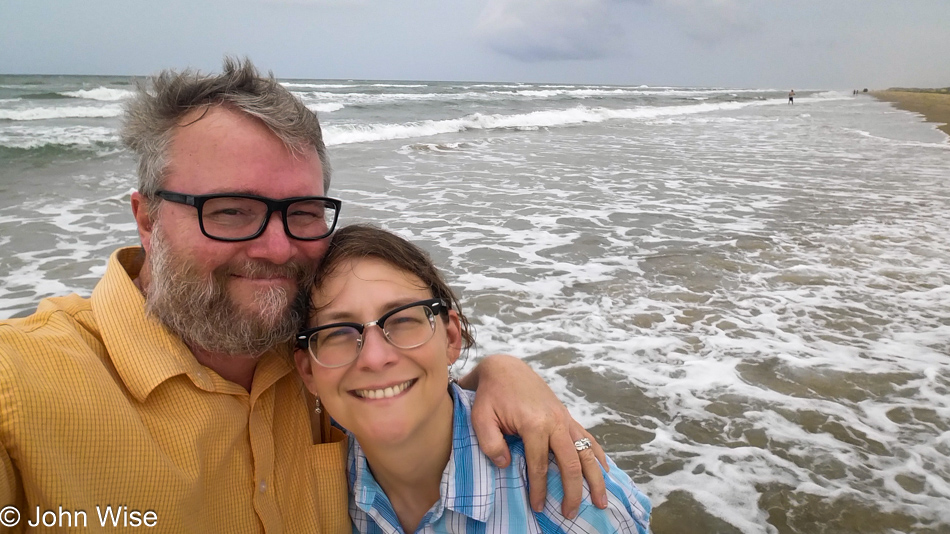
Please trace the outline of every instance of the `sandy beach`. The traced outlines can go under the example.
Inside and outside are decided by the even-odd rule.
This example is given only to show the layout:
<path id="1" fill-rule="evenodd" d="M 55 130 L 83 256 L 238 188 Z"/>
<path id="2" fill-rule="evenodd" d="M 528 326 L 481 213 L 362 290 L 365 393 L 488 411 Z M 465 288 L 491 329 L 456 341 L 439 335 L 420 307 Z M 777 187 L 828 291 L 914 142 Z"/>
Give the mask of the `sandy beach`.
<path id="1" fill-rule="evenodd" d="M 950 136 L 950 94 L 933 92 L 896 90 L 872 91 L 873 96 L 881 100 L 893 103 L 898 109 L 920 113 L 929 122 L 940 123 L 939 129 Z"/>

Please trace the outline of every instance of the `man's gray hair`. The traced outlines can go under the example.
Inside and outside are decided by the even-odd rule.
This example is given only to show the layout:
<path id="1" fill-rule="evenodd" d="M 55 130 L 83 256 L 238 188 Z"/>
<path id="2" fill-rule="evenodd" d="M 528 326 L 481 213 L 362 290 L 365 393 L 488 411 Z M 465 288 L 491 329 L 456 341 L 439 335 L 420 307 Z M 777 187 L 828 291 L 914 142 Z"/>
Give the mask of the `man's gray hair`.
<path id="1" fill-rule="evenodd" d="M 240 60 L 225 56 L 222 73 L 217 75 L 205 75 L 189 69 L 183 71 L 165 70 L 152 77 L 144 84 L 139 84 L 137 93 L 127 104 L 121 135 L 124 144 L 138 156 L 138 191 L 147 198 L 153 199 L 156 192 L 162 188 L 168 163 L 167 153 L 172 136 L 184 116 L 195 109 L 222 104 L 230 106 L 259 119 L 293 152 L 301 154 L 315 147 L 323 170 L 324 192 L 329 190 L 331 171 L 319 122 L 315 114 L 276 80 L 271 72 L 268 77 L 262 77 L 249 59 Z"/>

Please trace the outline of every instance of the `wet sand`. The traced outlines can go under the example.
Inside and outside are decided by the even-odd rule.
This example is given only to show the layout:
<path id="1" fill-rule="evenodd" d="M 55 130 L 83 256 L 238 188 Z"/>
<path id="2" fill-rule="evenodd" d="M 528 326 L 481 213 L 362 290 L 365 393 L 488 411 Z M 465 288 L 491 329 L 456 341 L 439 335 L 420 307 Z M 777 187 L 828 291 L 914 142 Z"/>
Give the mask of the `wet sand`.
<path id="1" fill-rule="evenodd" d="M 899 109 L 919 113 L 929 122 L 940 123 L 939 129 L 950 136 L 950 94 L 944 93 L 909 91 L 887 90 L 885 91 L 876 91 L 869 93 L 880 100 L 893 103 Z"/>

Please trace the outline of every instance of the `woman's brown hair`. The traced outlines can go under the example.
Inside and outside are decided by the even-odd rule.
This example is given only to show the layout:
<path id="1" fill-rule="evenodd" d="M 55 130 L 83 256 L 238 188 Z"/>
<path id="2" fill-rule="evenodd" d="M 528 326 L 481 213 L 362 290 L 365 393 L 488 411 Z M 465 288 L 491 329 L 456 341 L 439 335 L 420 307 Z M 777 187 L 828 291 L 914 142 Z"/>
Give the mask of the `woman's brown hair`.
<path id="1" fill-rule="evenodd" d="M 398 269 L 416 276 L 431 291 L 433 298 L 440 298 L 447 302 L 450 308 L 456 310 L 460 320 L 462 341 L 462 348 L 467 349 L 474 345 L 473 329 L 463 312 L 456 296 L 433 263 L 429 254 L 418 246 L 393 233 L 371 225 L 353 224 L 338 230 L 333 234 L 328 249 L 315 274 L 314 288 L 319 288 L 324 280 L 332 275 L 337 268 L 347 260 L 356 260 L 368 257 L 380 259 Z"/>

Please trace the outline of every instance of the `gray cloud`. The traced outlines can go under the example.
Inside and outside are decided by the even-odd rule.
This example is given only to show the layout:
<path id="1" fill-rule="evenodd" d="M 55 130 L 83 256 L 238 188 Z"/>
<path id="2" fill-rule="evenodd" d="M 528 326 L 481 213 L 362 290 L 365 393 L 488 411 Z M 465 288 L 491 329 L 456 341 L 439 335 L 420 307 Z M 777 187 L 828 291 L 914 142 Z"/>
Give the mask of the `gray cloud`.
<path id="1" fill-rule="evenodd" d="M 752 8 L 752 0 L 654 0 L 670 15 L 677 26 L 681 27 L 687 36 L 694 40 L 707 44 L 715 44 L 731 37 L 753 31 L 756 27 L 756 23 Z"/>
<path id="2" fill-rule="evenodd" d="M 611 55 L 615 50 L 623 33 L 621 27 L 610 19 L 609 0 L 490 0 L 476 22 L 475 34 L 491 48 L 502 54 L 524 61 L 533 62 L 556 60 L 580 60 L 597 59 Z"/>
<path id="3" fill-rule="evenodd" d="M 369 0 L 256 0 L 263 4 L 287 5 L 294 6 L 315 6 L 320 7 L 351 6 L 370 6 Z"/>
<path id="4" fill-rule="evenodd" d="M 860 2 L 735 0 L 476 0 L 468 3 L 439 0 L 229 0 L 138 2 L 90 2 L 86 0 L 0 0 L 0 73 L 99 74 L 147 74 L 169 66 L 217 69 L 224 54 L 249 55 L 261 68 L 285 77 L 522 81 L 829 88 L 908 86 L 946 87 L 950 82 L 950 42 L 945 35 L 950 13 L 949 0 L 864 0 Z M 168 38 L 168 28 L 176 28 L 176 39 Z"/>
<path id="5" fill-rule="evenodd" d="M 648 10 L 664 19 L 682 36 L 706 46 L 715 45 L 736 36 L 754 32 L 757 28 L 752 8 L 752 0 L 489 0 L 475 25 L 475 34 L 492 49 L 504 55 L 528 62 L 600 59 L 618 55 L 622 50 L 623 38 L 636 21 L 629 19 Z M 635 3 L 635 9 L 626 9 Z"/>

